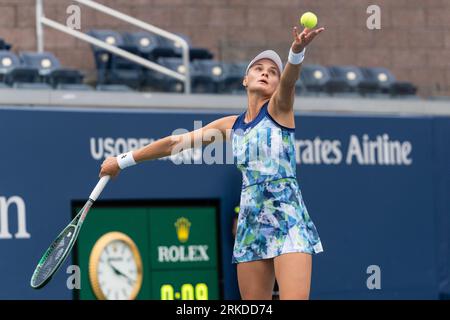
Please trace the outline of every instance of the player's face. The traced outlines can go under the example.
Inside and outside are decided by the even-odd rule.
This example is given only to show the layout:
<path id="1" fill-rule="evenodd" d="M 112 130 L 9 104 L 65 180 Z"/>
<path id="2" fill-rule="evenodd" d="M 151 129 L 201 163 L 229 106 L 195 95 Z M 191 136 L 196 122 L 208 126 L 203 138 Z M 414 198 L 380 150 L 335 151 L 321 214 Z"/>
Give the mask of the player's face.
<path id="1" fill-rule="evenodd" d="M 275 63 L 268 59 L 261 59 L 253 64 L 249 70 L 247 76 L 244 78 L 243 85 L 247 87 L 248 92 L 258 92 L 264 95 L 271 96 L 275 91 L 279 83 L 280 79 L 280 75 L 277 67 Z"/>

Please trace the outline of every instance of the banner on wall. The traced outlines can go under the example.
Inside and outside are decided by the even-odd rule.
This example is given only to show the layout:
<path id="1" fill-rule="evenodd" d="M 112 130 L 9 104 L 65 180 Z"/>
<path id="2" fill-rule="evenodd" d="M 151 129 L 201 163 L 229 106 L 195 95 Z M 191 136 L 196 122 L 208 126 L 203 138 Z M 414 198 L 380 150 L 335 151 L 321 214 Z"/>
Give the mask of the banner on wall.
<path id="1" fill-rule="evenodd" d="M 450 161 L 435 161 L 436 151 L 448 150 L 450 118 L 441 118 L 438 124 L 433 118 L 405 117 L 324 116 L 307 115 L 296 118 L 296 155 L 298 179 L 306 206 L 319 231 L 325 251 L 314 258 L 311 298 L 395 299 L 439 298 L 439 284 L 449 279 L 442 264 L 450 253 L 443 253 L 443 248 L 450 238 L 444 229 L 437 234 L 436 227 L 448 206 L 444 196 L 449 185 L 436 178 L 450 172 Z M 177 128 L 195 129 L 195 122 L 207 123 L 227 114 L 184 113 L 182 117 L 174 113 L 155 113 L 150 110 L 136 112 L 99 110 L 63 111 L 56 109 L 16 109 L 0 110 L 0 242 L 0 299 L 73 299 L 73 292 L 67 288 L 68 268 L 74 260 L 69 259 L 48 286 L 39 292 L 29 288 L 29 279 L 43 251 L 70 219 L 73 201 L 84 200 L 97 182 L 100 164 L 107 157 L 139 147 L 170 134 Z M 234 216 L 234 208 L 240 200 L 241 175 L 232 163 L 201 163 L 203 150 L 191 150 L 177 158 L 168 158 L 143 164 L 130 168 L 107 186 L 100 200 L 214 199 L 220 202 L 219 226 L 220 264 L 225 299 L 239 299 L 235 266 L 231 264 L 233 241 L 231 230 Z M 192 163 L 178 166 L 179 159 Z M 436 195 L 440 197 L 440 205 L 435 207 Z"/>

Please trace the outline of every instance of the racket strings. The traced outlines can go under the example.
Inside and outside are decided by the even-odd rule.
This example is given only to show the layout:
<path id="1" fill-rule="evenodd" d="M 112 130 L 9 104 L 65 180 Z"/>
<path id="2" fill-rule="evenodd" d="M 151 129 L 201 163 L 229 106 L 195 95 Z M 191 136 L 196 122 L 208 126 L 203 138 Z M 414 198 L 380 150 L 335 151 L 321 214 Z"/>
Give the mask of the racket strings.
<path id="1" fill-rule="evenodd" d="M 60 263 L 65 257 L 70 247 L 71 241 L 74 235 L 75 226 L 69 226 L 59 236 L 50 247 L 44 255 L 40 262 L 35 274 L 33 278 L 33 283 L 38 286 L 45 282 L 54 272 L 58 268 Z"/>

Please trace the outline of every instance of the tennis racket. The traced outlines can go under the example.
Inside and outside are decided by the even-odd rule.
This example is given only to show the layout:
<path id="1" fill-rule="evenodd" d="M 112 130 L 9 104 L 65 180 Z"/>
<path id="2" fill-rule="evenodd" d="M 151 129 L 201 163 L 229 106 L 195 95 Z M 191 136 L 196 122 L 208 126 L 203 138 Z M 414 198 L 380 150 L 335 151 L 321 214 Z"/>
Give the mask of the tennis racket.
<path id="1" fill-rule="evenodd" d="M 59 268 L 66 259 L 70 252 L 77 238 L 83 223 L 91 207 L 103 190 L 110 179 L 110 176 L 102 176 L 90 195 L 89 198 L 83 207 L 76 216 L 57 237 L 46 251 L 38 263 L 32 276 L 30 283 L 31 287 L 35 289 L 39 289 L 43 287 L 48 283 Z"/>

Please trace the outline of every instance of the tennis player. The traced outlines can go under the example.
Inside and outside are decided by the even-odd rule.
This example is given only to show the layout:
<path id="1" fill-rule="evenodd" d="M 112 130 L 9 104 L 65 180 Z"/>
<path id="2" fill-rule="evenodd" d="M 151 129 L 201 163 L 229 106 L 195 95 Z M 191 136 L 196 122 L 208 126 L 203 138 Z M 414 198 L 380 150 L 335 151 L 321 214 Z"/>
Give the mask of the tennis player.
<path id="1" fill-rule="evenodd" d="M 296 177 L 294 104 L 295 92 L 295 84 L 299 76 L 306 46 L 325 28 L 305 29 L 300 33 L 295 26 L 293 32 L 293 42 L 289 52 L 288 61 L 284 69 L 279 55 L 271 50 L 261 52 L 249 63 L 242 83 L 247 92 L 248 105 L 244 113 L 221 118 L 212 122 L 201 128 L 185 134 L 167 136 L 137 150 L 106 159 L 101 166 L 100 176 L 106 175 L 117 176 L 121 170 L 141 162 L 167 156 L 185 149 L 191 148 L 198 143 L 205 145 L 212 142 L 211 138 L 206 138 L 208 130 L 219 130 L 223 138 L 231 140 L 234 159 L 243 176 L 239 216 L 232 260 L 237 266 L 239 287 L 242 299 L 251 300 L 271 300 L 276 278 L 279 288 L 280 299 L 309 299 L 312 265 L 312 254 L 322 252 L 321 241 L 304 203 Z"/>

